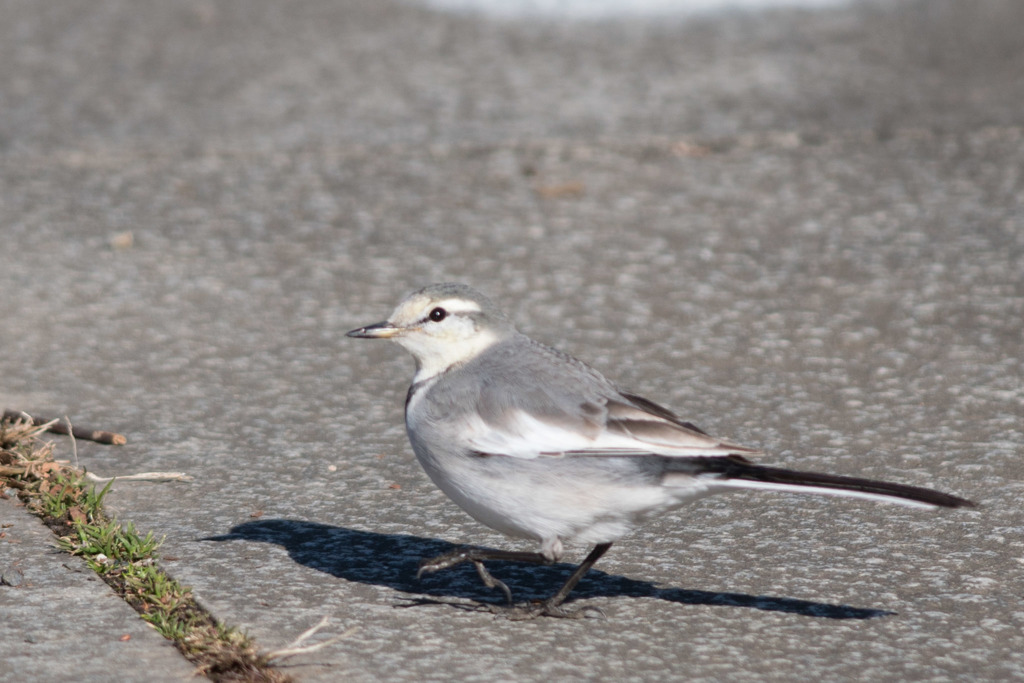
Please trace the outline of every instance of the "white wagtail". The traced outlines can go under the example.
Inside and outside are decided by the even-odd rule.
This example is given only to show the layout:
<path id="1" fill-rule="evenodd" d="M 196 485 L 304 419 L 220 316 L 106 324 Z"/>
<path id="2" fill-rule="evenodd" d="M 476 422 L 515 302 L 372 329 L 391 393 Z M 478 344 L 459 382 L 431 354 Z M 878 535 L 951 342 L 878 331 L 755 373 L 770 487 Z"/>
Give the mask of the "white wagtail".
<path id="1" fill-rule="evenodd" d="M 656 403 L 620 389 L 585 363 L 524 336 L 486 297 L 463 284 L 433 284 L 407 296 L 386 321 L 347 332 L 349 337 L 394 339 L 414 356 L 417 368 L 405 402 L 407 433 L 417 458 L 435 484 L 476 520 L 505 534 L 540 542 L 539 553 L 467 548 L 421 562 L 420 573 L 437 571 L 463 562 L 472 562 L 486 586 L 501 589 L 511 606 L 509 587 L 488 573 L 483 560 L 506 560 L 550 564 L 561 558 L 566 541 L 595 546 L 562 587 L 546 601 L 511 610 L 510 617 L 579 616 L 583 610 L 567 610 L 561 604 L 581 578 L 613 543 L 652 517 L 711 494 L 747 489 L 828 494 L 894 502 L 921 507 L 971 507 L 969 500 L 923 488 L 836 475 L 799 472 L 754 464 L 747 459 L 760 451 L 715 438 Z"/>

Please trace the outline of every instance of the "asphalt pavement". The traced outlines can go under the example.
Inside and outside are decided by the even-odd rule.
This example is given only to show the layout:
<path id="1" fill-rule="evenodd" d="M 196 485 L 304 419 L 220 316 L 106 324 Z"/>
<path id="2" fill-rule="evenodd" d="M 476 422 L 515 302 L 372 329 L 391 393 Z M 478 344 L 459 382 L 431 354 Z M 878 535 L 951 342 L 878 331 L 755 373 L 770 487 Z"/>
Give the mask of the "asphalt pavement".
<path id="1" fill-rule="evenodd" d="M 183 470 L 192 482 L 117 482 L 105 502 L 118 517 L 165 538 L 162 565 L 222 621 L 246 629 L 264 649 L 282 647 L 325 615 L 332 621 L 316 640 L 359 627 L 352 636 L 284 667 L 299 680 L 1003 680 L 1024 678 L 1024 462 L 1024 47 L 1018 38 L 1024 7 L 1012 1 L 862 2 L 846 8 L 598 20 L 501 18 L 434 11 L 411 2 L 120 1 L 22 2 L 0 3 L 0 407 L 57 415 L 129 436 L 122 448 L 78 443 L 79 462 L 100 476 Z M 476 524 L 432 486 L 411 455 L 401 416 L 413 362 L 397 347 L 345 339 L 346 330 L 382 319 L 410 289 L 447 279 L 468 282 L 502 304 L 525 332 L 588 361 L 620 384 L 672 408 L 706 430 L 765 450 L 767 463 L 929 486 L 974 499 L 979 509 L 928 511 L 854 501 L 765 494 L 721 495 L 663 517 L 613 547 L 574 592 L 575 603 L 601 607 L 606 619 L 510 622 L 473 606 L 502 597 L 481 586 L 471 567 L 415 579 L 417 561 L 460 544 L 530 549 Z M 0 676 L 6 680 L 184 680 L 190 666 L 74 558 L 55 552 L 39 522 L 10 500 L 0 502 Z M 587 549 L 575 548 L 560 566 L 491 568 L 520 599 L 546 596 Z"/>

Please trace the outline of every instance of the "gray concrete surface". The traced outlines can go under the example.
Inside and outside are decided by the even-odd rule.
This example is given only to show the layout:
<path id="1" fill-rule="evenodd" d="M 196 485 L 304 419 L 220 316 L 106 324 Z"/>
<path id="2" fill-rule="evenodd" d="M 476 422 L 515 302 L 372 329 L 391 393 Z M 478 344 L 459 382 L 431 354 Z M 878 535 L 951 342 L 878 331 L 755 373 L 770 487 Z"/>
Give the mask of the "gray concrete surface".
<path id="1" fill-rule="evenodd" d="M 0 641 L 3 645 L 3 655 L 0 659 L 0 676 L 9 681 L 32 680 L 62 681 L 101 680 L 143 681 L 152 680 L 193 681 L 193 668 L 172 645 L 148 625 L 93 572 L 81 558 L 60 553 L 55 547 L 53 533 L 38 519 L 28 514 L 11 498 L 0 498 L 0 627 Z"/>
<path id="2" fill-rule="evenodd" d="M 119 516 L 166 537 L 164 566 L 225 622 L 246 628 L 265 648 L 279 647 L 327 614 L 334 633 L 358 625 L 355 636 L 286 667 L 299 680 L 724 680 L 998 680 L 1024 677 L 1024 517 L 1019 502 L 1022 485 L 1024 265 L 1024 49 L 1019 45 L 1020 5 L 1012 2 L 894 2 L 817 12 L 764 12 L 688 21 L 517 22 L 431 12 L 407 2 L 4 3 L 0 8 L 0 284 L 0 403 L 125 432 L 132 441 L 121 449 L 79 443 L 80 461 L 101 475 L 183 469 L 193 483 L 116 483 L 107 501 Z M 581 585 L 576 598 L 604 609 L 606 620 L 508 622 L 470 608 L 474 600 L 497 600 L 464 570 L 415 580 L 416 560 L 460 543 L 520 547 L 471 521 L 428 483 L 406 445 L 400 411 L 412 364 L 399 349 L 344 339 L 345 330 L 384 317 L 404 291 L 448 278 L 470 282 L 505 305 L 525 331 L 586 359 L 626 386 L 671 406 L 706 429 L 768 450 L 771 463 L 929 485 L 976 499 L 980 510 L 940 512 L 765 494 L 714 498 L 657 521 L 615 547 Z M 54 590 L 51 602 L 21 619 L 72 638 L 100 617 Z M 494 567 L 520 598 L 542 596 L 560 581 L 563 567 Z M 49 681 L 69 662 L 42 657 L 16 666 Z M 2 650 L 25 649 L 5 607 Z M 142 656 L 117 670 L 125 680 L 154 671 Z M 138 628 L 127 614 L 108 636 Z M 130 249 L 113 246 L 126 230 L 135 236 Z M 17 600 L 21 589 L 7 586 L 0 599 Z"/>

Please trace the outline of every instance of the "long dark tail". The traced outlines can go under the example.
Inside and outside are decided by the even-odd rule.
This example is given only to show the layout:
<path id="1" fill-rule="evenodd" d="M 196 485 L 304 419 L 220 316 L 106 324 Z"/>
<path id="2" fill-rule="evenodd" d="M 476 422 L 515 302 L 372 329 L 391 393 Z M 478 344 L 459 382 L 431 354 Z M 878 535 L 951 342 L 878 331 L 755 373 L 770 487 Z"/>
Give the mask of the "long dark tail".
<path id="1" fill-rule="evenodd" d="M 976 507 L 975 503 L 966 499 L 926 488 L 845 476 L 796 471 L 759 465 L 751 462 L 740 456 L 681 458 L 671 464 L 669 471 L 714 478 L 721 486 L 750 489 L 763 489 L 805 493 L 814 493 L 881 500 L 922 507 Z"/>

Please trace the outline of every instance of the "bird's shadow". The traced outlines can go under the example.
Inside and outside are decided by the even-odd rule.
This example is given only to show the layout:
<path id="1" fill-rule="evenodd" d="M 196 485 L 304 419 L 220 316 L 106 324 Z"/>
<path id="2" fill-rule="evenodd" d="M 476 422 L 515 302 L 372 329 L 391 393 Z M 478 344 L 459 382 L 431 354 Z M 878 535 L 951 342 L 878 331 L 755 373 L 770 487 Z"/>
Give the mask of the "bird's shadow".
<path id="1" fill-rule="evenodd" d="M 420 560 L 443 554 L 458 547 L 445 541 L 401 534 L 384 534 L 297 520 L 269 519 L 247 522 L 233 527 L 227 534 L 201 539 L 205 541 L 243 541 L 275 544 L 284 547 L 295 562 L 346 580 L 385 586 L 411 595 L 410 605 L 438 602 L 437 598 L 466 598 L 482 602 L 502 603 L 501 593 L 484 587 L 469 562 L 417 580 L 416 576 Z M 822 603 L 791 598 L 658 587 L 652 583 L 591 570 L 572 593 L 573 599 L 604 596 L 653 597 L 682 604 L 742 607 L 830 619 L 869 619 L 895 614 L 886 610 Z M 575 566 L 565 563 L 543 566 L 495 561 L 487 566 L 492 573 L 509 585 L 518 601 L 533 597 L 547 597 L 560 587 Z"/>

